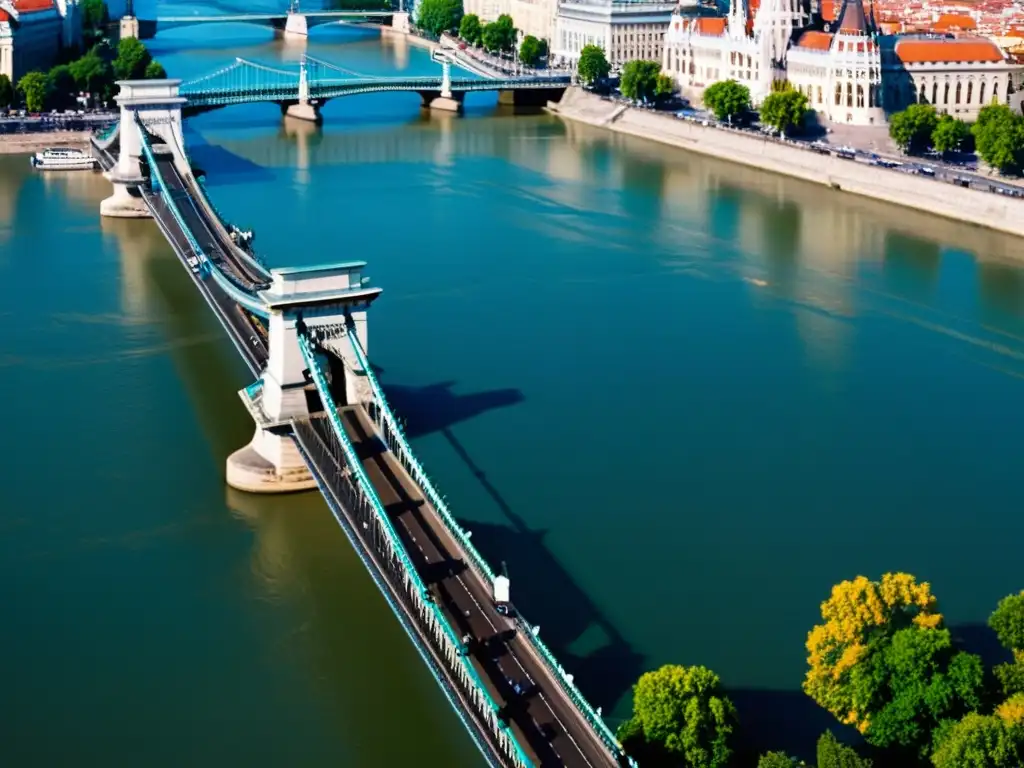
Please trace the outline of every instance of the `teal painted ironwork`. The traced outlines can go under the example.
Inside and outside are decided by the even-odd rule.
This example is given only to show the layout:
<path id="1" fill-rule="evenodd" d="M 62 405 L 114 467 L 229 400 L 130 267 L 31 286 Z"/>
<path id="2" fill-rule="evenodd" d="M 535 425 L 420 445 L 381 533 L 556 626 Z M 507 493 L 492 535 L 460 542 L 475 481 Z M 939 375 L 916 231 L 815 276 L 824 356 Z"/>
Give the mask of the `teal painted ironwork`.
<path id="1" fill-rule="evenodd" d="M 472 664 L 462 651 L 462 644 L 458 636 L 434 601 L 411 561 L 385 510 L 384 506 L 368 477 L 342 424 L 323 372 L 310 341 L 303 333 L 298 339 L 300 349 L 320 397 L 336 438 L 343 451 L 349 470 L 356 479 L 359 489 L 371 505 L 378 525 L 385 535 L 389 549 L 401 564 L 410 592 L 416 601 L 418 609 L 433 620 L 433 625 L 440 630 L 446 643 L 449 662 L 458 665 L 460 673 L 472 683 L 483 706 L 483 712 L 490 726 L 499 737 L 500 744 L 515 766 L 530 768 L 532 764 L 511 729 L 502 720 L 499 707 L 490 694 Z"/>
<path id="2" fill-rule="evenodd" d="M 262 300 L 232 283 L 210 259 L 197 243 L 191 230 L 184 221 L 179 209 L 164 182 L 151 148 L 147 132 L 140 119 L 136 117 L 137 126 L 144 155 L 150 167 L 151 174 L 156 180 L 160 195 L 185 237 L 198 262 L 197 266 L 203 274 L 211 276 L 230 298 L 251 313 L 265 319 L 269 318 L 269 310 Z"/>
<path id="3" fill-rule="evenodd" d="M 227 67 L 181 85 L 178 93 L 187 98 L 189 108 L 208 108 L 255 102 L 295 103 L 299 100 L 304 68 L 308 99 L 321 102 L 334 98 L 374 92 L 404 91 L 409 92 L 440 92 L 444 83 L 443 76 L 423 77 L 373 77 L 354 72 L 307 56 L 304 62 L 292 69 L 282 69 L 239 58 Z M 570 76 L 489 78 L 450 78 L 450 91 L 460 93 L 505 90 L 527 90 L 566 87 L 570 82 Z"/>
<path id="4" fill-rule="evenodd" d="M 349 325 L 345 330 L 360 365 L 365 373 L 381 416 L 397 445 L 392 446 L 393 451 L 415 480 L 425 492 L 448 530 L 468 554 L 479 575 L 493 584 L 494 572 L 470 541 L 468 536 L 459 525 L 416 457 L 386 399 L 353 328 Z M 536 635 L 532 626 L 517 614 L 515 621 L 523 627 L 521 634 L 527 638 L 573 703 L 605 744 L 615 754 L 625 758 L 623 747 L 603 719 L 592 707 L 542 640 Z"/>

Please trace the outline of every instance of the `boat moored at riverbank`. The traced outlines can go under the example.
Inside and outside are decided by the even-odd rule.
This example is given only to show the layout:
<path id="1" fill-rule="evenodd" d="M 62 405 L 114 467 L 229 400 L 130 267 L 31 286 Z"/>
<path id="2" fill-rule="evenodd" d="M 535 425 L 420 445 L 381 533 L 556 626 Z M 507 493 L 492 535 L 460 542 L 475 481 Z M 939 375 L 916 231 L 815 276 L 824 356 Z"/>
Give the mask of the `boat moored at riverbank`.
<path id="1" fill-rule="evenodd" d="M 35 153 L 30 159 L 32 166 L 39 170 L 57 170 L 61 171 L 80 170 L 93 170 L 96 166 L 96 159 L 81 149 L 73 147 L 50 147 Z"/>

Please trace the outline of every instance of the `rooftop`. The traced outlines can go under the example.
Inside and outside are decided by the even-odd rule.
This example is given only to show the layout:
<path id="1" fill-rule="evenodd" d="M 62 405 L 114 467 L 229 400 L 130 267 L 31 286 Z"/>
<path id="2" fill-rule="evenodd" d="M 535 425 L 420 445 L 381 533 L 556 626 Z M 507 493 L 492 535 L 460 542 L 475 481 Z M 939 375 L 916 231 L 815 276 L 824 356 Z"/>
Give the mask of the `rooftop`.
<path id="1" fill-rule="evenodd" d="M 961 38 L 942 40 L 914 39 L 902 39 L 897 42 L 895 49 L 897 57 L 904 63 L 975 63 L 1003 61 L 1003 55 L 999 48 L 988 40 L 977 38 Z"/>

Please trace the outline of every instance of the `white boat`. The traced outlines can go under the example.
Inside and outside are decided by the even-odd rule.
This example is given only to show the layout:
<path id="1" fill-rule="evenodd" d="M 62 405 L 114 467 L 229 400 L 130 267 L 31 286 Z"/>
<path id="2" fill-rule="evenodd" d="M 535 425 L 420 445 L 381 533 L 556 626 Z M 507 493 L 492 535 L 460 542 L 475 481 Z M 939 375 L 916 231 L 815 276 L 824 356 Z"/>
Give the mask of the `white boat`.
<path id="1" fill-rule="evenodd" d="M 96 159 L 83 150 L 71 147 L 52 147 L 36 153 L 31 158 L 31 165 L 40 170 L 93 170 L 96 165 Z"/>

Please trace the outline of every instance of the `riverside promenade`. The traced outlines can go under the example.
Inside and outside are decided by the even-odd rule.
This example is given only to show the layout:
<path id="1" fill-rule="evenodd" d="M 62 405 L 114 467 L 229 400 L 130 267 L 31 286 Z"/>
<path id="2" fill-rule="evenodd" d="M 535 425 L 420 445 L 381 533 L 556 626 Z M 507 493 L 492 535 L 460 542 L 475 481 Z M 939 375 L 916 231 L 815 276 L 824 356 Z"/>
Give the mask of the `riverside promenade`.
<path id="1" fill-rule="evenodd" d="M 578 87 L 568 88 L 559 102 L 549 102 L 548 111 L 562 118 L 658 142 L 690 151 L 800 179 L 841 191 L 860 195 L 1018 236 L 1024 236 L 1024 199 L 973 189 L 962 188 L 928 178 L 855 162 L 749 133 L 678 119 L 669 113 L 657 113 L 611 101 Z"/>

